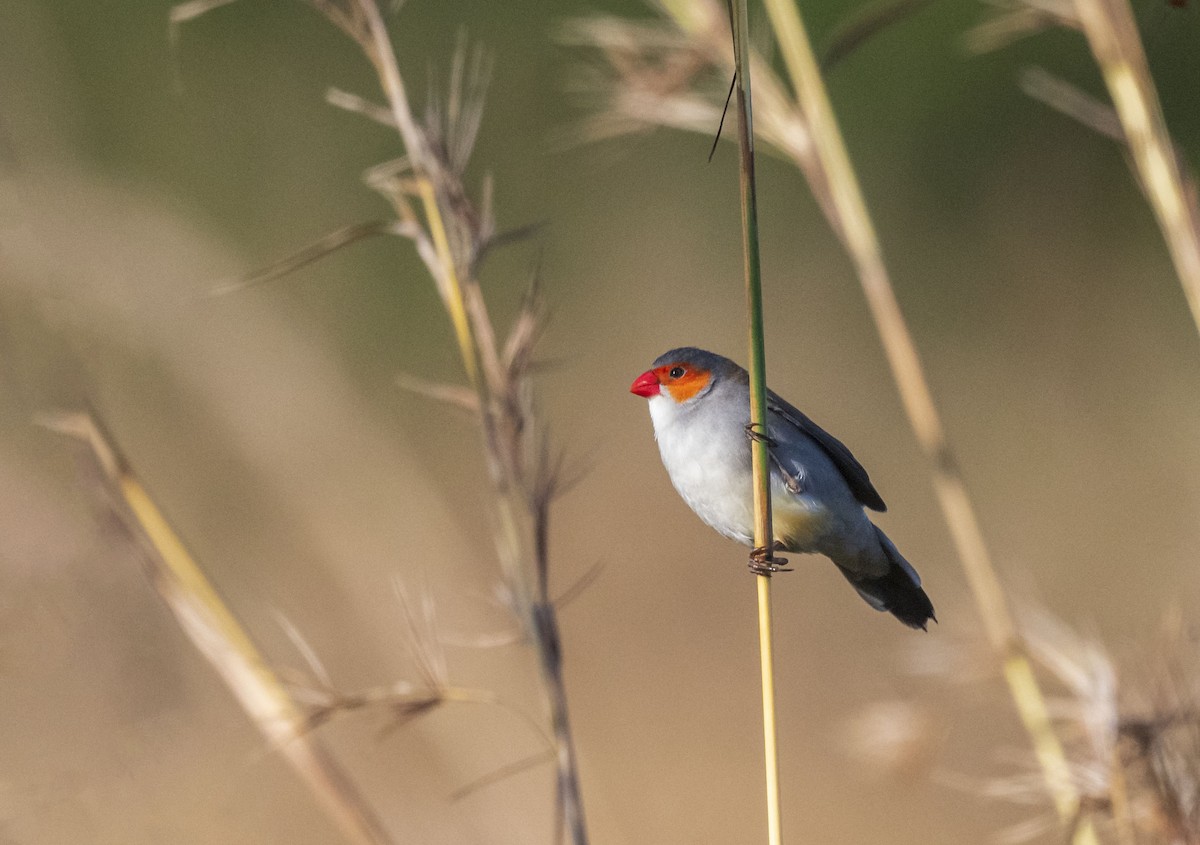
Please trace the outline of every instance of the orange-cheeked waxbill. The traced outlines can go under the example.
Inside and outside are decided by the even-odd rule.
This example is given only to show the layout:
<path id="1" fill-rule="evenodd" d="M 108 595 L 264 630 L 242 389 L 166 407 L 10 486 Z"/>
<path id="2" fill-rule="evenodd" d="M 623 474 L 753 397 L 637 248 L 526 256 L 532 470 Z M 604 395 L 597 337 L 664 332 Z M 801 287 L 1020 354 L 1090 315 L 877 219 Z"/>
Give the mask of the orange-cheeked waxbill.
<path id="1" fill-rule="evenodd" d="M 864 508 L 882 512 L 887 509 L 866 472 L 847 447 L 790 404 L 768 390 L 767 437 L 771 458 L 771 495 L 776 550 L 828 556 L 867 603 L 878 610 L 889 612 L 909 627 L 925 629 L 935 612 L 915 569 L 903 558 L 889 538 L 868 517 Z M 668 351 L 632 383 L 631 393 L 646 397 L 663 463 L 676 490 L 702 521 L 731 539 L 753 546 L 754 525 L 748 372 L 729 359 L 697 348 L 686 347 Z"/>

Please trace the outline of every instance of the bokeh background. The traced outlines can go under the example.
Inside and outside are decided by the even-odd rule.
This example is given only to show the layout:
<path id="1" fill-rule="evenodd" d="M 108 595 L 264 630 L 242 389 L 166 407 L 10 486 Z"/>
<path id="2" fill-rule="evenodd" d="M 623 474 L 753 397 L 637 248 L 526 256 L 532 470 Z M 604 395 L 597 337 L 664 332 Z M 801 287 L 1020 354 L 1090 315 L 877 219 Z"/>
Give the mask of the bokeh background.
<path id="1" fill-rule="evenodd" d="M 300 631 L 344 690 L 417 678 L 393 582 L 432 599 L 454 681 L 495 691 L 536 718 L 542 706 L 528 648 L 481 646 L 515 630 L 499 601 L 477 433 L 465 417 L 394 387 L 397 372 L 460 382 L 451 333 L 428 278 L 405 241 L 366 241 L 272 284 L 211 300 L 200 295 L 217 281 L 274 261 L 336 227 L 386 214 L 360 172 L 399 153 L 390 132 L 322 102 L 331 84 L 376 99 L 375 81 L 353 45 L 301 3 L 236 2 L 169 33 L 169 3 L 4 0 L 0 19 L 0 843 L 327 843 L 339 835 L 184 636 L 80 477 L 71 444 L 31 423 L 36 412 L 92 403 L 189 546 L 278 667 L 304 668 L 281 617 Z M 983 56 L 965 51 L 962 38 L 986 7 L 942 0 L 869 43 L 832 73 L 829 86 L 897 285 L 996 559 L 1022 605 L 1039 605 L 1104 641 L 1120 664 L 1146 665 L 1164 612 L 1196 618 L 1200 532 L 1200 344 L 1156 227 L 1117 146 L 1027 98 L 1015 84 L 1021 68 L 1040 64 L 1100 96 L 1104 90 L 1080 36 L 1053 31 Z M 561 611 L 567 675 L 592 834 L 597 843 L 731 843 L 763 838 L 755 596 L 741 550 L 704 528 L 675 495 L 659 462 L 644 404 L 627 386 L 665 348 L 692 343 L 745 359 L 735 156 L 727 145 L 707 164 L 708 138 L 663 132 L 587 145 L 570 142 L 587 109 L 567 92 L 583 57 L 553 40 L 564 19 L 594 12 L 647 15 L 637 2 L 411 2 L 393 20 L 401 65 L 421 104 L 428 80 L 444 80 L 460 30 L 494 51 L 495 69 L 473 173 L 492 173 L 501 227 L 541 223 L 537 239 L 494 256 L 483 277 L 498 322 L 510 320 L 537 265 L 549 305 L 540 400 L 556 443 L 584 474 L 554 512 L 555 593 L 602 565 L 600 577 Z M 796 172 L 765 158 L 760 173 L 770 383 L 856 450 L 892 509 L 879 521 L 923 575 L 941 624 L 922 635 L 870 611 L 827 563 L 809 558 L 775 583 L 785 822 L 796 842 L 978 842 L 1051 809 L 989 797 L 992 780 L 1035 769 L 983 636 L 854 275 Z M 538 735 L 509 710 L 459 705 L 390 731 L 385 713 L 347 715 L 322 731 L 402 843 L 552 842 L 552 770 L 537 766 L 454 802 L 460 786 L 540 749 Z M 1173 136 L 1192 161 L 1200 152 L 1200 8 L 1136 0 L 1136 10 Z M 814 0 L 803 5 L 818 44 L 856 4 Z"/>

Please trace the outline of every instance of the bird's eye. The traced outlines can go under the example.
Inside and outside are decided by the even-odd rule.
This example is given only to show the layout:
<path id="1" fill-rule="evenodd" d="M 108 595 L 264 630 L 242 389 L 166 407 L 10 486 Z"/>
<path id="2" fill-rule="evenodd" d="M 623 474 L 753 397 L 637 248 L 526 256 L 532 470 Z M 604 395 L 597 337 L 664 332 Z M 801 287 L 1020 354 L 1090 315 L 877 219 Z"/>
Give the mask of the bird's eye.
<path id="1" fill-rule="evenodd" d="M 669 377 L 673 379 L 677 379 L 683 376 L 685 372 L 684 368 L 680 366 L 674 366 L 669 372 Z"/>

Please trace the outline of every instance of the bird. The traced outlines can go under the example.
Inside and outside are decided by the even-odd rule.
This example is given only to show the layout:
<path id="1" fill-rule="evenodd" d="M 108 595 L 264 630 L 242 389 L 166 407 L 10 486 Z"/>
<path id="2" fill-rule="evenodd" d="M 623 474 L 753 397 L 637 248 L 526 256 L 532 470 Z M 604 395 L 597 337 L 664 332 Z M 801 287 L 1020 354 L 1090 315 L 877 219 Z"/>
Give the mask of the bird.
<path id="1" fill-rule="evenodd" d="M 664 353 L 629 387 L 632 393 L 646 398 L 663 464 L 675 489 L 702 521 L 726 537 L 747 545 L 754 546 L 754 518 L 751 438 L 763 437 L 769 445 L 774 546 L 765 558 L 770 564 L 774 550 L 820 554 L 830 559 L 870 607 L 890 613 L 907 626 L 927 630 L 928 620 L 937 621 L 932 603 L 922 587 L 919 575 L 884 532 L 870 520 L 865 509 L 883 512 L 887 508 L 865 470 L 848 448 L 793 406 L 768 390 L 766 432 L 758 435 L 750 425 L 749 378 L 747 371 L 725 356 L 693 347 L 680 347 Z"/>

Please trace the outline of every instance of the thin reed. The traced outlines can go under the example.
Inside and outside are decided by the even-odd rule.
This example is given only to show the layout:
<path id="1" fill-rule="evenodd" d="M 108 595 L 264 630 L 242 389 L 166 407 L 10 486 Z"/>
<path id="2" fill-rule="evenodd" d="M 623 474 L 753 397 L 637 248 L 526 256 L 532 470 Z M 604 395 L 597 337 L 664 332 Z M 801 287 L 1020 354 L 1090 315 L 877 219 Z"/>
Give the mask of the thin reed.
<path id="1" fill-rule="evenodd" d="M 1200 208 L 1197 204 L 1195 187 L 1171 141 L 1132 12 L 1127 0 L 1075 0 L 1075 9 L 1093 55 L 1102 72 L 1131 153 L 1143 190 L 1160 226 L 1195 324 L 1200 332 Z"/>
<path id="2" fill-rule="evenodd" d="M 765 367 L 765 338 L 755 164 L 752 83 L 746 0 L 731 0 L 730 13 L 734 66 L 734 89 L 738 122 L 740 200 L 745 283 L 747 295 L 749 333 L 749 384 L 754 516 L 754 549 L 749 566 L 755 572 L 758 614 L 768 841 L 772 845 L 782 843 L 782 817 L 776 712 L 771 588 L 771 574 L 780 562 L 773 555 L 774 537 L 772 522 L 769 443 L 767 437 L 767 393 Z"/>
<path id="3" fill-rule="evenodd" d="M 1104 78 L 1112 105 L 1111 112 L 1099 103 L 1080 104 L 1090 98 L 1065 91 L 1066 83 L 1049 83 L 1044 74 L 1036 74 L 1032 86 L 1027 74 L 1024 86 L 1031 94 L 1101 132 L 1122 141 L 1128 148 L 1133 171 L 1160 228 L 1195 325 L 1200 332 L 1200 206 L 1195 179 L 1170 136 L 1129 0 L 1015 0 L 1001 5 L 996 13 L 972 32 L 969 43 L 977 50 L 995 49 L 1016 38 L 1053 26 L 1081 31 Z"/>
<path id="4" fill-rule="evenodd" d="M 388 845 L 393 842 L 376 813 L 311 728 L 310 715 L 267 661 L 186 548 L 98 419 L 89 413 L 49 414 L 42 419 L 43 426 L 82 442 L 89 475 L 99 480 L 101 498 L 111 503 L 112 510 L 141 551 L 147 575 L 189 639 L 220 676 L 272 748 L 290 765 L 349 841 L 366 845 Z"/>

